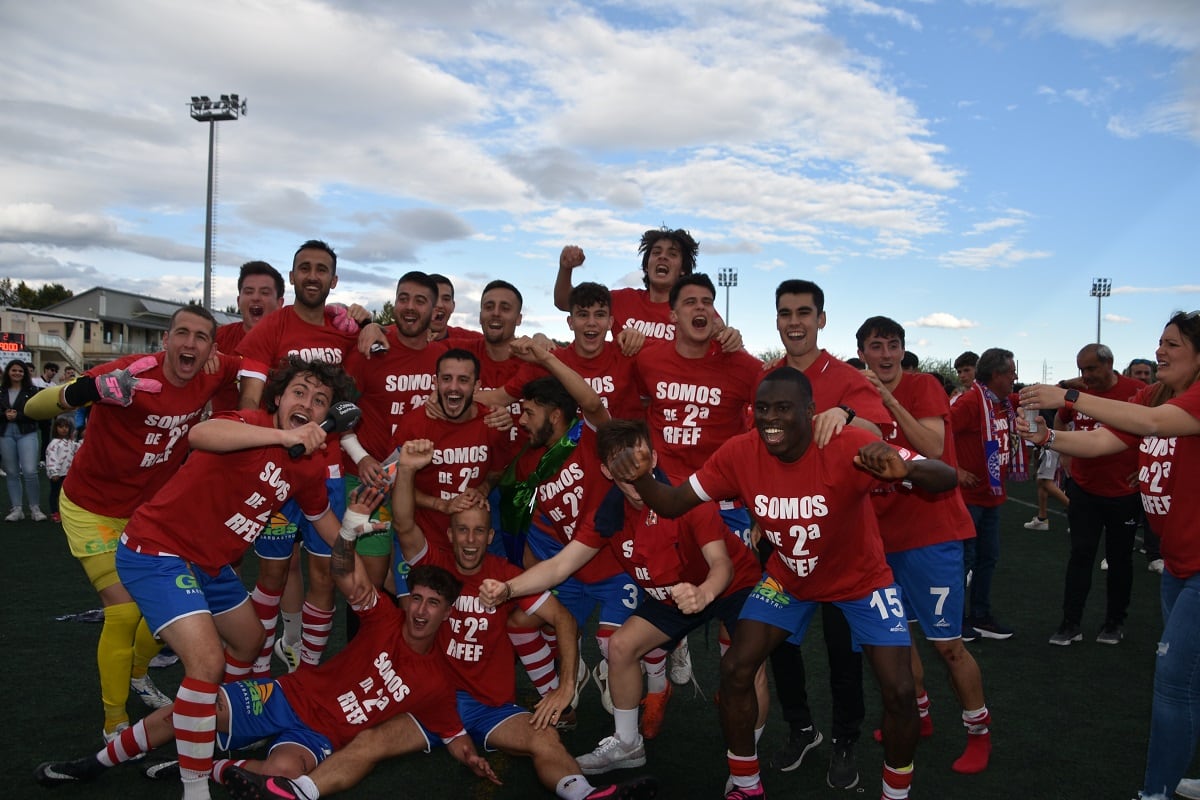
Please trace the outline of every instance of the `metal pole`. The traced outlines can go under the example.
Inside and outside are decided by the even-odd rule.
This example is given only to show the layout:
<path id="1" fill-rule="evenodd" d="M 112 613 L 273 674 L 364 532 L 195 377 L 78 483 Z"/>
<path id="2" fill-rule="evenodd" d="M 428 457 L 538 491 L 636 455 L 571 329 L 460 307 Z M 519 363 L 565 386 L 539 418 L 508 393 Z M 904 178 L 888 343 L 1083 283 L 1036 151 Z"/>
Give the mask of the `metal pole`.
<path id="1" fill-rule="evenodd" d="M 204 271 L 204 293 L 203 298 L 204 308 L 212 310 L 212 261 L 213 227 L 214 175 L 215 135 L 215 120 L 209 120 L 210 129 L 208 157 L 206 219 L 205 242 Z"/>
<path id="2" fill-rule="evenodd" d="M 727 326 L 730 318 L 729 314 L 731 286 L 727 282 L 726 287 L 726 300 L 725 307 L 726 309 L 724 319 Z"/>
<path id="3" fill-rule="evenodd" d="M 1096 343 L 1101 343 L 1101 324 L 1102 316 L 1101 312 L 1102 300 L 1102 294 L 1097 294 L 1097 324 Z"/>

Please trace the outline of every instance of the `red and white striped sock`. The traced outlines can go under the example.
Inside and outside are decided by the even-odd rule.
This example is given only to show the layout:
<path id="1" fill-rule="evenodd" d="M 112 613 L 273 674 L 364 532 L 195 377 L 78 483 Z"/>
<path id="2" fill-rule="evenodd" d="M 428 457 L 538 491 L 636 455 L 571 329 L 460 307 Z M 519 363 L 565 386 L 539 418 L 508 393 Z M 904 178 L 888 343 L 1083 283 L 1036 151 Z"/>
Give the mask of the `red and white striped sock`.
<path id="1" fill-rule="evenodd" d="M 213 761 L 212 776 L 213 780 L 220 784 L 224 784 L 225 770 L 230 766 L 242 767 L 247 761 L 247 759 L 217 759 Z"/>
<path id="2" fill-rule="evenodd" d="M 251 594 L 251 603 L 266 632 L 264 643 L 259 655 L 252 666 L 252 675 L 256 678 L 269 678 L 271 674 L 271 659 L 275 638 L 275 633 L 281 593 L 277 592 L 273 593 L 263 588 L 261 584 L 257 584 Z"/>
<path id="3" fill-rule="evenodd" d="M 508 636 L 531 681 L 539 693 L 543 697 L 550 691 L 559 687 L 559 678 L 550 649 L 536 628 L 514 628 L 508 629 Z"/>
<path id="4" fill-rule="evenodd" d="M 541 628 L 540 633 L 551 653 L 553 659 L 557 661 L 559 657 L 559 651 L 558 647 L 557 636 L 553 629 Z"/>
<path id="5" fill-rule="evenodd" d="M 111 767 L 130 760 L 150 750 L 144 719 L 121 731 L 120 735 L 109 742 L 96 756 L 98 761 L 106 767 Z"/>
<path id="6" fill-rule="evenodd" d="M 656 648 L 643 656 L 642 663 L 645 670 L 647 681 L 647 693 L 659 693 L 665 691 L 667 687 L 667 664 L 668 652 L 661 648 Z"/>
<path id="7" fill-rule="evenodd" d="M 907 800 L 913 777 L 913 764 L 900 768 L 894 768 L 885 763 L 883 769 L 882 796 L 881 800 Z"/>
<path id="8" fill-rule="evenodd" d="M 178 691 L 174 705 L 173 722 L 182 783 L 192 783 L 207 782 L 212 769 L 216 734 L 216 701 L 219 685 L 185 676 Z"/>
<path id="9" fill-rule="evenodd" d="M 728 750 L 726 755 L 732 786 L 749 789 L 759 785 L 760 779 L 759 764 L 757 754 L 749 756 L 738 756 Z"/>
<path id="10" fill-rule="evenodd" d="M 225 652 L 225 671 L 224 682 L 229 682 L 243 680 L 250 676 L 250 674 L 257 661 L 253 662 L 243 661 L 236 659 L 227 649 Z"/>
<path id="11" fill-rule="evenodd" d="M 302 639 L 300 655 L 302 663 L 315 666 L 319 664 L 330 637 L 334 613 L 333 609 L 326 610 L 319 608 L 307 601 L 302 606 Z"/>

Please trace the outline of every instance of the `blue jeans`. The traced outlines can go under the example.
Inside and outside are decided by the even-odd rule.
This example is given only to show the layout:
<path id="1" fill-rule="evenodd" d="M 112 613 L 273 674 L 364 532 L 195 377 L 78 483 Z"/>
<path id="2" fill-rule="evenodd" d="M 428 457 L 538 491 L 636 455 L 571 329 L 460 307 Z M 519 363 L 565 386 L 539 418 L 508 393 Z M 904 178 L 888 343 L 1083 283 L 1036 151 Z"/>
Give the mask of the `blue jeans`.
<path id="1" fill-rule="evenodd" d="M 976 538 L 964 540 L 964 568 L 973 572 L 966 603 L 965 615 L 970 619 L 984 620 L 992 616 L 990 598 L 992 581 L 1000 553 L 1000 506 L 990 507 L 966 505 L 975 527 Z"/>
<path id="2" fill-rule="evenodd" d="M 23 483 L 28 506 L 38 506 L 40 502 L 40 487 L 38 471 L 39 449 L 39 436 L 37 430 L 27 434 L 21 434 L 17 425 L 10 422 L 0 440 L 0 461 L 7 476 L 6 482 L 12 508 L 21 508 L 23 504 L 21 492 Z"/>
<path id="3" fill-rule="evenodd" d="M 1168 570 L 1162 574 L 1161 597 L 1164 627 L 1156 656 L 1150 737 L 1142 798 L 1173 798 L 1175 788 L 1192 761 L 1200 735 L 1200 575 L 1194 575 L 1185 580 L 1173 577 Z"/>

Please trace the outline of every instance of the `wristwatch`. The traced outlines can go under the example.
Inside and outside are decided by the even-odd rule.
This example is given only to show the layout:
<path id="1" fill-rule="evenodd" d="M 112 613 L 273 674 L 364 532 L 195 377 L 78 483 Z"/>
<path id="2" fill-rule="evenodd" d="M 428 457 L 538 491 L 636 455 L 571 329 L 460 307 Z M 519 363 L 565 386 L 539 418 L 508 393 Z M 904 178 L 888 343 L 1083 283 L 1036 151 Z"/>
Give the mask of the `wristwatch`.
<path id="1" fill-rule="evenodd" d="M 844 411 L 847 415 L 845 422 L 846 426 L 850 424 L 856 416 L 856 413 L 853 409 L 846 405 L 840 405 L 837 407 Z"/>
<path id="2" fill-rule="evenodd" d="M 1075 402 L 1078 400 L 1080 393 L 1078 389 L 1070 389 L 1065 392 L 1063 410 L 1069 413 L 1073 412 Z"/>

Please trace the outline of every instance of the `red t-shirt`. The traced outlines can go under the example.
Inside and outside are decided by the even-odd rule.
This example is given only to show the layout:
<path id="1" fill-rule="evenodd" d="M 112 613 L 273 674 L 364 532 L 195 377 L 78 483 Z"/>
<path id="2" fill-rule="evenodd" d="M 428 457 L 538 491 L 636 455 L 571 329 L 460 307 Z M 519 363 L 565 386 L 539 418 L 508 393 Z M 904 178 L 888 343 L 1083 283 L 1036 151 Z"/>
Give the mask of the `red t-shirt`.
<path id="1" fill-rule="evenodd" d="M 769 454 L 755 430 L 734 437 L 721 446 L 689 480 L 698 497 L 707 501 L 739 497 L 775 548 L 766 565 L 766 573 L 799 600 L 832 601 L 858 599 L 893 582 L 869 494 L 878 482 L 869 474 L 854 467 L 852 460 L 862 446 L 878 439 L 863 430 L 847 426 L 822 449 L 811 445 L 798 461 L 788 464 Z"/>
<path id="2" fill-rule="evenodd" d="M 877 515 L 886 553 L 897 552 L 935 544 L 973 538 L 976 532 L 959 490 L 937 493 L 931 493 L 916 487 L 882 483 L 872 493 L 872 499 Z M 896 400 L 916 419 L 940 417 L 943 423 L 944 445 L 941 461 L 955 467 L 954 441 L 949 422 L 950 405 L 941 382 L 929 374 L 904 374 L 892 393 Z M 917 452 L 896 423 L 885 441 L 894 446 Z"/>
<path id="3" fill-rule="evenodd" d="M 612 324 L 611 334 L 614 339 L 625 327 L 631 327 L 643 333 L 648 340 L 675 341 L 675 324 L 671 320 L 671 310 L 668 302 L 651 302 L 648 289 L 626 288 L 611 290 L 611 302 L 610 309 Z"/>
<path id="4" fill-rule="evenodd" d="M 856 415 L 879 426 L 885 439 L 889 434 L 893 421 L 876 389 L 861 372 L 822 349 L 816 360 L 803 372 L 812 385 L 814 405 L 818 413 L 843 405 L 853 409 Z M 762 380 L 774 369 L 786 364 L 784 359 L 779 359 L 764 367 L 755 385 L 755 393 Z"/>
<path id="5" fill-rule="evenodd" d="M 1200 517 L 1200 492 L 1195 491 L 1194 477 L 1200 469 L 1200 436 L 1166 437 L 1149 436 L 1139 437 L 1111 428 L 1112 432 L 1131 447 L 1137 446 L 1139 464 L 1138 471 L 1142 503 L 1148 524 L 1161 538 L 1161 554 L 1170 573 L 1179 579 L 1187 579 L 1200 572 L 1200 539 L 1196 535 L 1197 521 Z M 1194 417 L 1200 418 L 1200 383 L 1195 383 L 1183 394 L 1166 402 L 1183 409 Z M 1130 401 L 1147 406 L 1155 386 L 1145 386 Z"/>
<path id="6" fill-rule="evenodd" d="M 283 447 L 263 447 L 222 453 L 194 450 L 183 466 L 149 502 L 141 504 L 124 529 L 130 545 L 154 552 L 179 556 L 214 575 L 224 566 L 237 561 L 270 521 L 272 513 L 281 508 L 289 497 L 295 496 L 305 516 L 312 521 L 320 517 L 329 506 L 324 486 L 325 472 L 323 461 L 310 455 L 292 460 Z M 272 415 L 259 409 L 222 413 L 216 417 L 269 428 L 274 426 Z"/>
<path id="7" fill-rule="evenodd" d="M 535 555 L 544 560 L 571 541 L 583 521 L 589 518 L 613 484 L 600 471 L 600 461 L 596 451 L 595 430 L 583 421 L 579 441 L 557 471 L 541 483 L 537 490 L 531 525 L 559 546 L 551 550 L 543 549 L 531 538 L 530 545 Z M 573 575 L 584 583 L 593 583 L 621 574 L 622 570 L 611 553 L 602 551 Z M 529 449 L 519 457 L 516 467 L 516 478 L 523 479 L 535 470 L 545 448 Z"/>
<path id="8" fill-rule="evenodd" d="M 607 342 L 600 354 L 593 358 L 585 358 L 577 353 L 573 346 L 556 349 L 554 354 L 560 361 L 584 378 L 599 396 L 613 418 L 628 419 L 641 419 L 645 417 L 645 411 L 636 389 L 636 372 L 633 358 L 623 355 L 615 344 Z M 504 387 L 504 391 L 511 397 L 522 397 L 523 386 L 532 379 L 549 374 L 538 364 L 526 363 Z"/>
<path id="9" fill-rule="evenodd" d="M 1092 458 L 1074 458 L 1071 462 L 1071 478 L 1083 489 L 1091 494 L 1103 497 L 1124 497 L 1136 493 L 1129 480 L 1138 470 L 1138 458 L 1136 450 L 1128 449 L 1120 453 Z M 1102 392 L 1086 391 L 1098 397 L 1120 401 L 1128 401 L 1146 385 L 1123 375 L 1117 375 L 1117 383 L 1109 390 Z M 1073 425 L 1073 430 L 1091 430 L 1105 425 L 1078 411 L 1073 411 L 1060 418 Z"/>
<path id="10" fill-rule="evenodd" d="M 355 349 L 346 354 L 346 373 L 353 377 L 360 395 L 356 403 L 362 411 L 362 417 L 355 430 L 359 442 L 368 453 L 378 461 L 384 460 L 391 452 L 393 435 L 400 420 L 422 406 L 436 385 L 436 363 L 446 346 L 440 342 L 429 343 L 418 351 L 400 342 L 393 325 L 386 330 L 389 348 L 386 352 L 374 354 L 369 360 Z M 347 455 L 343 460 L 348 472 L 357 475 L 357 467 Z"/>
<path id="11" fill-rule="evenodd" d="M 380 597 L 372 608 L 360 613 L 360 631 L 333 658 L 318 666 L 304 668 L 278 678 L 277 683 L 298 717 L 311 728 L 327 736 L 335 750 L 343 748 L 359 732 L 404 713 L 411 713 L 421 724 L 446 741 L 466 733 L 458 716 L 455 694 L 447 669 L 447 662 L 436 646 L 424 654 L 414 652 L 403 638 L 405 613 Z"/>
<path id="12" fill-rule="evenodd" d="M 158 364 L 139 376 L 160 381 L 163 389 L 160 393 L 135 392 L 130 407 L 96 404 L 92 406 L 86 436 L 65 479 L 64 491 L 73 502 L 93 513 L 116 518 L 129 518 L 141 503 L 152 497 L 180 467 L 188 451 L 187 433 L 201 419 L 206 404 L 221 388 L 236 383 L 237 358 L 221 354 L 219 371 L 213 375 L 200 370 L 184 387 L 176 387 L 167 381 L 162 368 L 165 351 L 153 354 Z M 84 372 L 84 380 L 127 367 L 145 355 L 129 355 Z"/>
<path id="13" fill-rule="evenodd" d="M 971 387 L 951 405 L 951 423 L 955 450 L 959 467 L 975 475 L 979 480 L 974 488 L 960 488 L 965 504 L 986 507 L 995 507 L 1003 504 L 1007 497 L 1005 487 L 1011 446 L 1007 413 L 1002 402 L 989 400 L 994 412 L 998 436 L 1000 468 L 1000 491 L 997 495 L 991 491 L 985 453 L 986 432 L 984 425 L 980 393 Z"/>
<path id="14" fill-rule="evenodd" d="M 761 576 L 760 564 L 746 545 L 726 526 L 713 503 L 701 504 L 677 519 L 661 517 L 648 507 L 636 509 L 615 486 L 599 511 L 580 526 L 575 539 L 588 547 L 611 551 L 625 572 L 644 588 L 648 595 L 668 605 L 676 606 L 670 590 L 676 583 L 685 582 L 698 586 L 708 578 L 709 566 L 702 552 L 703 547 L 713 542 L 723 542 L 733 565 L 732 581 L 719 597 L 724 597 L 756 584 Z"/>
<path id="15" fill-rule="evenodd" d="M 218 352 L 233 355 L 236 349 L 247 333 L 243 323 L 240 321 L 218 326 L 214 340 Z M 214 413 L 219 411 L 234 410 L 238 407 L 239 395 L 239 387 L 236 382 L 228 386 L 223 387 L 212 399 L 211 406 Z"/>
<path id="16" fill-rule="evenodd" d="M 321 325 L 314 325 L 304 321 L 297 314 L 293 305 L 289 305 L 265 317 L 246 336 L 236 350 L 243 358 L 239 377 L 267 381 L 270 370 L 278 366 L 280 361 L 294 354 L 304 360 L 343 365 L 348 354 L 357 348 L 357 336 L 339 330 L 330 325 L 324 316 Z M 341 451 L 332 437 L 323 454 L 330 478 L 341 477 Z M 267 400 L 264 387 L 264 405 Z"/>
<path id="17" fill-rule="evenodd" d="M 483 580 L 489 578 L 504 582 L 521 574 L 519 568 L 492 554 L 486 555 L 479 571 L 471 576 L 460 573 L 451 554 L 427 547 L 411 561 L 412 565 L 429 564 L 447 569 L 464 584 L 450 616 L 438 631 L 436 649 L 444 654 L 453 674 L 452 679 L 458 689 L 469 692 L 473 698 L 490 707 L 515 702 L 516 689 L 515 654 L 507 630 L 508 618 L 517 607 L 532 615 L 550 598 L 548 592 L 513 599 L 493 608 L 485 606 L 479 599 L 479 589 Z"/>
<path id="18" fill-rule="evenodd" d="M 459 423 L 428 418 L 423 410 L 403 417 L 396 429 L 388 451 L 399 447 L 411 439 L 424 438 L 432 440 L 435 446 L 432 463 L 415 474 L 414 483 L 417 490 L 437 498 L 451 500 L 468 489 L 478 487 L 492 470 L 501 471 L 506 465 L 501 456 L 507 448 L 507 432 L 499 432 L 485 424 L 482 412 L 473 419 Z M 416 525 L 438 549 L 449 551 L 450 547 L 446 534 L 449 523 L 449 516 L 433 509 L 417 508 L 414 517 Z"/>
<path id="19" fill-rule="evenodd" d="M 635 357 L 640 392 L 651 399 L 646 415 L 660 467 L 673 482 L 682 481 L 725 441 L 748 428 L 747 411 L 754 398 L 754 388 L 760 376 L 762 363 L 744 351 L 724 353 L 714 341 L 706 357 L 692 359 L 680 355 L 671 343 L 648 343 Z"/>

